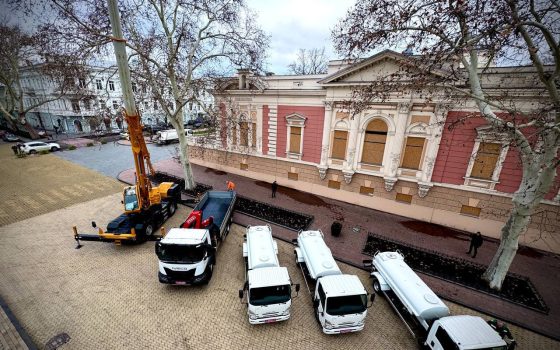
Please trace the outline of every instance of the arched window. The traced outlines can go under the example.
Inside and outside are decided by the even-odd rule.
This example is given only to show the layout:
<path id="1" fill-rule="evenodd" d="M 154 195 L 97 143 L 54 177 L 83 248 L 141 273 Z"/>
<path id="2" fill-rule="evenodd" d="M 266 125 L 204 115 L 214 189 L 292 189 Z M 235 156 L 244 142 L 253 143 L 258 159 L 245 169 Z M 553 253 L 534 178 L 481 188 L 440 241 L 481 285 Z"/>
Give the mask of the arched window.
<path id="1" fill-rule="evenodd" d="M 361 162 L 363 163 L 380 165 L 382 164 L 388 128 L 387 124 L 382 119 L 374 119 L 367 125 L 364 137 L 362 156 Z"/>

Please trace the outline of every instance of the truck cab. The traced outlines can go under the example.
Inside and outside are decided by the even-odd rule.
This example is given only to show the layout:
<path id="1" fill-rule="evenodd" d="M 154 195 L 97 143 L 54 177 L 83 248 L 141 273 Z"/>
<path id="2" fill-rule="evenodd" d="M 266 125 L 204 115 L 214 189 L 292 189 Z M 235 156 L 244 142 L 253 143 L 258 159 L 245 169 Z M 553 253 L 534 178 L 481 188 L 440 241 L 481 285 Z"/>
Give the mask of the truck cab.
<path id="1" fill-rule="evenodd" d="M 270 323 L 288 320 L 290 316 L 290 312 L 292 293 L 292 284 L 286 267 L 280 267 L 277 256 L 278 250 L 276 241 L 272 237 L 271 226 L 248 226 L 243 247 L 243 255 L 246 267 L 246 281 L 243 290 L 239 290 L 239 296 L 242 300 L 246 291 L 247 295 L 247 305 L 250 324 L 257 324 Z M 296 292 L 299 292 L 299 285 L 296 285 Z"/>
<path id="2" fill-rule="evenodd" d="M 315 315 L 322 327 L 325 334 L 335 334 L 361 331 L 364 327 L 364 323 L 367 312 L 367 308 L 368 296 L 366 291 L 358 277 L 353 275 L 331 275 L 320 278 L 317 282 L 313 299 L 313 303 Z"/>
<path id="3" fill-rule="evenodd" d="M 432 350 L 507 350 L 507 344 L 482 318 L 473 316 L 463 315 L 459 316 L 449 316 L 435 321 L 430 329 L 425 345 Z"/>
<path id="4" fill-rule="evenodd" d="M 156 242 L 155 249 L 156 254 L 159 260 L 159 267 L 158 276 L 161 283 L 167 284 L 184 285 L 207 284 L 211 278 L 213 271 L 213 267 L 216 261 L 215 256 L 216 249 L 212 245 L 210 233 L 208 229 L 191 229 L 173 228 L 160 241 Z"/>

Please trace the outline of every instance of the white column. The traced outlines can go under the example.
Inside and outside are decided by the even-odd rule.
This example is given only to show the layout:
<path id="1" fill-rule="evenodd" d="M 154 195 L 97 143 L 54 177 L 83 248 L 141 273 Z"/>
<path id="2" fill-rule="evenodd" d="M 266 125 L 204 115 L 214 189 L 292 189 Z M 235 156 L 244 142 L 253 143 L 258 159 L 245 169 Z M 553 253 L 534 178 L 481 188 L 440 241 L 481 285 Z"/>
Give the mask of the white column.
<path id="1" fill-rule="evenodd" d="M 428 192 L 433 185 L 431 179 L 439 150 L 440 143 L 444 125 L 447 114 L 447 108 L 437 104 L 433 120 L 430 123 L 431 135 L 428 140 L 428 144 L 425 153 L 424 161 L 422 165 L 422 173 L 421 180 L 418 184 L 418 195 L 423 198 L 428 194 Z"/>
<path id="2" fill-rule="evenodd" d="M 332 120 L 333 106 L 333 101 L 324 101 L 325 110 L 322 139 L 321 150 L 321 154 L 320 165 L 317 166 L 321 180 L 326 177 L 326 172 L 328 168 L 328 155 L 330 139 L 330 133 Z"/>
<path id="3" fill-rule="evenodd" d="M 269 118 L 267 128 L 268 126 L 268 155 L 276 156 L 277 134 L 277 105 L 269 105 Z"/>
<path id="4" fill-rule="evenodd" d="M 360 120 L 360 116 L 356 116 L 350 120 L 350 128 L 348 136 L 346 157 L 345 167 L 344 165 L 343 173 L 346 183 L 350 183 L 355 172 L 355 168 L 356 162 L 355 160 L 358 141 L 358 131 Z"/>
<path id="5" fill-rule="evenodd" d="M 262 155 L 262 144 L 263 138 L 262 131 L 264 126 L 263 125 L 263 107 L 264 106 L 261 105 L 257 106 L 257 119 L 256 123 L 257 127 L 256 135 L 257 139 L 256 141 L 257 149 L 257 153 L 258 155 Z"/>
<path id="6" fill-rule="evenodd" d="M 404 142 L 406 128 L 408 120 L 411 104 L 409 103 L 400 103 L 398 107 L 398 112 L 394 120 L 395 124 L 395 132 L 392 139 L 389 151 L 389 162 L 384 168 L 384 174 L 386 179 L 395 180 L 396 182 L 396 178 Z"/>

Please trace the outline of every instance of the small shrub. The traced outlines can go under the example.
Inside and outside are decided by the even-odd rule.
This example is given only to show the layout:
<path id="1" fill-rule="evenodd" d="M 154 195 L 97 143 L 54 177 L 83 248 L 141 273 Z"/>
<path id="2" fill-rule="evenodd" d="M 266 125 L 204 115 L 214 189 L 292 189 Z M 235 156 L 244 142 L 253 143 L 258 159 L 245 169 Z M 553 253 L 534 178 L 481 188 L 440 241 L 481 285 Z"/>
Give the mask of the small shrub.
<path id="1" fill-rule="evenodd" d="M 42 150 L 38 153 L 45 155 L 43 154 L 49 154 L 49 151 L 47 150 Z"/>
<path id="2" fill-rule="evenodd" d="M 94 145 L 94 143 L 93 142 L 89 142 L 88 144 L 87 142 L 87 147 L 93 147 Z"/>
<path id="3" fill-rule="evenodd" d="M 104 144 L 102 145 L 107 144 L 107 141 L 105 140 L 101 140 L 101 144 Z"/>
<path id="4" fill-rule="evenodd" d="M 68 148 L 68 150 L 75 150 L 77 147 L 74 145 L 70 145 Z"/>

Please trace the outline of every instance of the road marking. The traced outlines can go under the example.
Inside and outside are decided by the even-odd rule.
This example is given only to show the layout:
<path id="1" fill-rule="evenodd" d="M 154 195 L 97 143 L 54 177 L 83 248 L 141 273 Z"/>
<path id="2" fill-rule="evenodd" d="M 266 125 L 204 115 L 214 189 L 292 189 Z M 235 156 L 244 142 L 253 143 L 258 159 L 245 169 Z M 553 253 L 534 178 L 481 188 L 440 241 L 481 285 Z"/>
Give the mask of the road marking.
<path id="1" fill-rule="evenodd" d="M 89 194 L 93 194 L 94 192 L 79 184 L 74 184 L 73 187 L 77 189 L 79 191 L 83 193 L 84 192 Z"/>
<path id="2" fill-rule="evenodd" d="M 5 200 L 4 203 L 10 206 L 15 210 L 13 211 L 20 213 L 25 211 L 25 209 L 18 203 L 14 200 Z"/>
<path id="3" fill-rule="evenodd" d="M 44 201 L 53 204 L 57 202 L 53 199 L 53 198 L 46 194 L 42 192 L 41 193 L 37 193 L 37 197 L 38 197 Z"/>
<path id="4" fill-rule="evenodd" d="M 62 201 L 67 201 L 68 199 L 68 197 L 56 190 L 50 190 L 49 192 L 53 194 L 53 196 L 54 196 L 58 198 Z"/>
<path id="5" fill-rule="evenodd" d="M 41 205 L 36 201 L 31 198 L 32 197 L 26 196 L 21 196 L 20 199 L 22 201 L 32 208 L 37 209 L 41 208 Z"/>
<path id="6" fill-rule="evenodd" d="M 80 195 L 82 194 L 78 193 L 69 186 L 64 186 L 60 188 L 63 191 L 73 196 L 78 196 L 76 197 L 82 196 Z"/>

